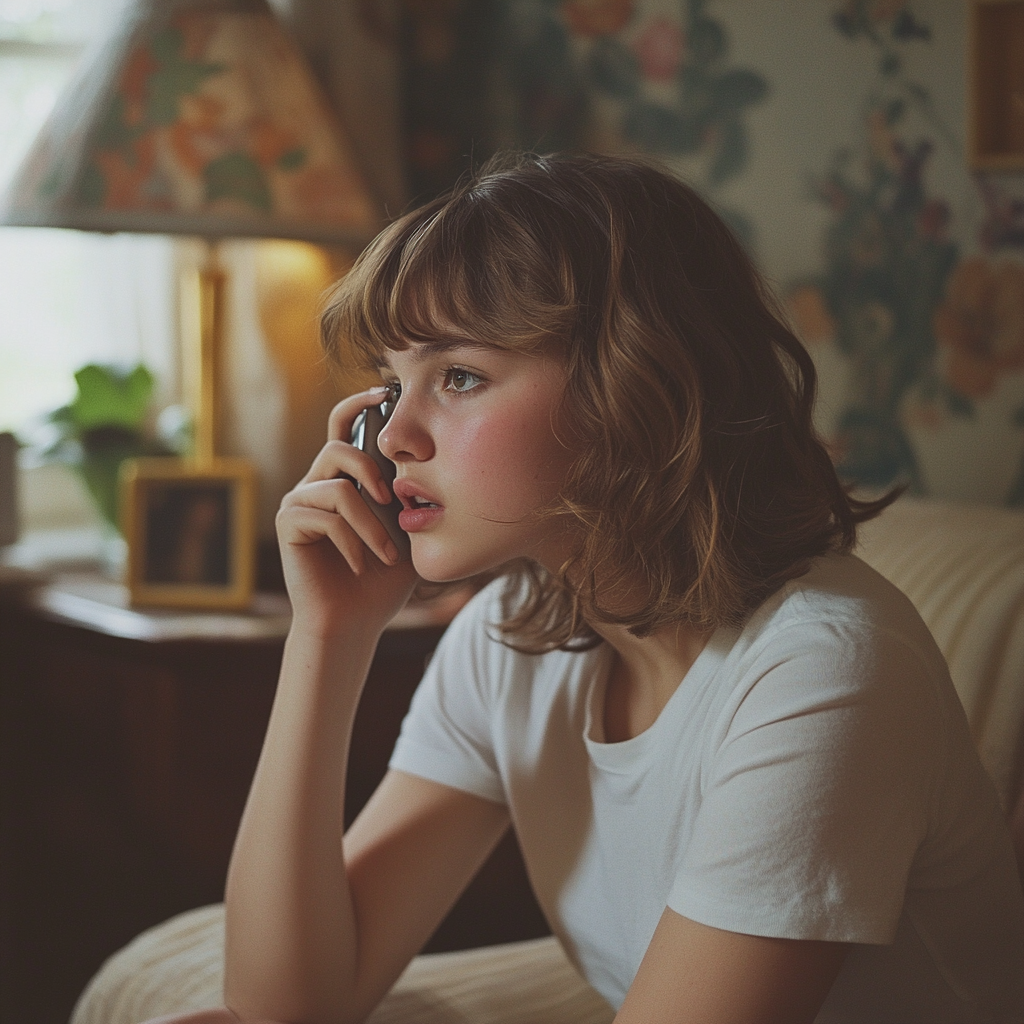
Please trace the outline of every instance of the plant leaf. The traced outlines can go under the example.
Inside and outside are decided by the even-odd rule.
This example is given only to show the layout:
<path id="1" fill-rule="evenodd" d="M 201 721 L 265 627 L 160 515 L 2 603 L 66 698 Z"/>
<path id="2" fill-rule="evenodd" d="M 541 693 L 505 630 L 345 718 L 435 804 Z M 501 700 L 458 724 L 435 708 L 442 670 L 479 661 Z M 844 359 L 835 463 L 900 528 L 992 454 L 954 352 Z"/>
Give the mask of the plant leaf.
<path id="1" fill-rule="evenodd" d="M 738 118 L 732 118 L 719 125 L 720 145 L 709 173 L 710 181 L 714 184 L 720 184 L 740 172 L 746 164 L 747 156 L 747 140 L 745 128 Z"/>
<path id="2" fill-rule="evenodd" d="M 113 425 L 137 431 L 144 422 L 153 387 L 153 376 L 142 363 L 127 371 L 117 367 L 89 364 L 77 371 L 75 375 L 79 393 L 68 408 L 70 415 L 64 417 L 62 409 L 54 416 L 55 421 L 73 423 L 79 434 L 96 426 Z"/>
<path id="3" fill-rule="evenodd" d="M 974 403 L 970 399 L 951 388 L 947 388 L 945 394 L 946 404 L 949 411 L 953 414 L 965 418 L 974 419 L 976 414 Z"/>
<path id="4" fill-rule="evenodd" d="M 702 118 L 684 116 L 658 103 L 636 103 L 625 117 L 624 133 L 627 138 L 652 152 L 669 153 L 697 153 L 703 141 L 706 126 Z"/>
<path id="5" fill-rule="evenodd" d="M 734 109 L 760 101 L 768 93 L 768 84 L 762 76 L 749 70 L 738 69 L 727 72 L 720 76 L 714 86 L 715 96 L 719 108 Z"/>
<path id="6" fill-rule="evenodd" d="M 597 41 L 592 50 L 589 61 L 589 73 L 596 86 L 608 94 L 621 99 L 631 99 L 638 91 L 640 79 L 639 61 L 620 41 L 605 38 Z"/>
<path id="7" fill-rule="evenodd" d="M 691 23 L 689 31 L 689 41 L 690 59 L 697 64 L 705 67 L 721 57 L 727 48 L 727 38 L 724 30 L 719 23 L 709 18 L 702 17 L 696 19 Z"/>

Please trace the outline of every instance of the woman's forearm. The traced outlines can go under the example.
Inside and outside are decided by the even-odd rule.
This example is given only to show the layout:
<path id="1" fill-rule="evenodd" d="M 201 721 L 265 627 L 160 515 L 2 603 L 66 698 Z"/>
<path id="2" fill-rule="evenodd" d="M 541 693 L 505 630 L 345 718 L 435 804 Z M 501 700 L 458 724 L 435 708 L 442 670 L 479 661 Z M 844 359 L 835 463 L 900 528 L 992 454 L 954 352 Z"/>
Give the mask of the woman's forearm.
<path id="1" fill-rule="evenodd" d="M 227 1005 L 242 1017 L 307 1022 L 338 1021 L 355 997 L 357 940 L 355 916 L 343 860 L 344 788 L 350 736 L 358 700 L 376 645 L 376 636 L 352 633 L 325 640 L 293 632 L 286 642 L 280 680 L 266 737 L 233 852 L 227 880 L 225 997 Z"/>

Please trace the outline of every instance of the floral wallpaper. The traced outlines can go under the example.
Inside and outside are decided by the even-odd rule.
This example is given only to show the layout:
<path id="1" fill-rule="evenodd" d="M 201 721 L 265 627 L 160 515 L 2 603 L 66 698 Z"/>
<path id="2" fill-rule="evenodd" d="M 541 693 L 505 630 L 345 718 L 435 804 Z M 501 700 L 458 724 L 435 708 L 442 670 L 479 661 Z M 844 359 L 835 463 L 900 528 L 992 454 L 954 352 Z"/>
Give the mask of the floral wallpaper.
<path id="1" fill-rule="evenodd" d="M 654 153 L 707 195 L 743 239 L 788 304 L 795 327 L 820 367 L 820 423 L 845 478 L 873 488 L 904 482 L 915 492 L 952 498 L 1024 505 L 1024 174 L 972 173 L 965 155 L 966 5 L 957 0 L 789 0 L 765 6 L 740 0 L 429 0 L 405 0 L 407 38 L 414 41 L 407 84 L 409 167 L 421 192 L 446 186 L 469 165 L 500 146 Z M 430 124 L 431 88 L 425 69 L 447 88 Z M 460 93 L 471 81 L 470 118 L 459 119 Z"/>
<path id="2" fill-rule="evenodd" d="M 668 12 L 650 9 L 635 0 L 567 0 L 559 5 L 539 0 L 506 0 L 507 35 L 504 54 L 520 101 L 517 134 L 524 138 L 567 142 L 585 143 L 596 127 L 585 118 L 565 124 L 551 114 L 562 109 L 580 109 L 603 101 L 614 101 L 613 128 L 623 142 L 645 151 L 663 154 L 711 153 L 710 180 L 718 183 L 743 170 L 748 138 L 743 116 L 746 107 L 759 101 L 768 90 L 764 77 L 752 69 L 731 67 L 728 61 L 728 34 L 703 0 L 687 0 Z"/>
<path id="3" fill-rule="evenodd" d="M 498 57 L 516 101 L 506 130 L 513 145 L 546 149 L 634 150 L 670 158 L 689 158 L 699 163 L 700 171 L 689 175 L 693 183 L 711 190 L 744 171 L 749 145 L 746 114 L 768 94 L 766 77 L 752 68 L 735 65 L 730 58 L 728 29 L 705 0 L 684 0 L 666 5 L 633 0 L 505 0 L 503 11 L 506 28 Z M 722 212 L 741 237 L 751 237 L 751 222 L 738 211 L 723 207 Z"/>
<path id="4" fill-rule="evenodd" d="M 878 488 L 902 481 L 919 494 L 932 489 L 922 474 L 912 428 L 924 434 L 950 416 L 972 419 L 1005 374 L 1019 374 L 1024 367 L 1024 240 L 1019 209 L 999 200 L 995 185 L 980 178 L 969 179 L 988 205 L 973 245 L 960 244 L 951 234 L 951 209 L 947 198 L 928 189 L 925 170 L 936 147 L 951 147 L 961 156 L 960 142 L 933 103 L 928 87 L 905 73 L 905 50 L 930 44 L 931 29 L 907 3 L 851 0 L 833 15 L 832 27 L 849 40 L 867 39 L 877 61 L 877 75 L 866 99 L 862 140 L 858 149 L 840 151 L 817 183 L 816 197 L 830 212 L 823 272 L 789 290 L 790 307 L 805 344 L 834 339 L 849 362 L 849 378 L 834 440 L 839 469 L 848 479 Z M 1011 504 L 1024 504 L 1024 457 L 1004 499 Z M 913 138 L 904 125 L 909 108 L 914 106 L 929 131 Z M 1024 426 L 1024 400 L 1006 419 L 1007 433 Z"/>
<path id="5" fill-rule="evenodd" d="M 499 147 L 545 150 L 628 149 L 667 156 L 704 156 L 704 183 L 713 188 L 744 170 L 749 143 L 744 113 L 769 91 L 765 78 L 755 70 L 730 64 L 728 32 L 704 0 L 687 0 L 659 6 L 638 0 L 488 0 L 472 4 L 450 0 L 406 0 L 406 108 L 409 125 L 408 155 L 415 193 L 446 187 L 463 170 L 472 151 L 478 158 Z M 741 235 L 749 235 L 750 223 L 737 211 L 724 211 Z M 489 89 L 503 100 L 482 109 Z"/>

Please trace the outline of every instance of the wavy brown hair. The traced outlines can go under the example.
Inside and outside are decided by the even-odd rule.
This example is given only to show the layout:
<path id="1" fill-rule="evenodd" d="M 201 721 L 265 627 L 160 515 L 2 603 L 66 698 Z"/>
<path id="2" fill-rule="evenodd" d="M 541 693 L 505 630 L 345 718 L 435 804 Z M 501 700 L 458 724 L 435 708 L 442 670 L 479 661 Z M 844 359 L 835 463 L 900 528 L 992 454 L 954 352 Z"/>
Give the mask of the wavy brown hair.
<path id="1" fill-rule="evenodd" d="M 347 343 L 369 367 L 379 365 L 384 350 L 468 336 L 506 349 L 555 351 L 566 363 L 567 444 L 578 453 L 556 507 L 546 512 L 576 522 L 572 554 L 557 574 L 525 562 L 512 570 L 501 629 L 506 641 L 520 650 L 584 649 L 600 642 L 590 623 L 622 623 L 640 637 L 679 622 L 704 630 L 738 622 L 786 582 L 803 574 L 818 554 L 852 549 L 858 523 L 875 516 L 895 495 L 867 503 L 849 496 L 811 422 L 817 374 L 747 255 L 721 220 L 693 190 L 654 166 L 635 160 L 597 156 L 502 156 L 444 196 L 396 220 L 371 244 L 331 295 L 322 318 L 322 336 L 329 355 Z"/>

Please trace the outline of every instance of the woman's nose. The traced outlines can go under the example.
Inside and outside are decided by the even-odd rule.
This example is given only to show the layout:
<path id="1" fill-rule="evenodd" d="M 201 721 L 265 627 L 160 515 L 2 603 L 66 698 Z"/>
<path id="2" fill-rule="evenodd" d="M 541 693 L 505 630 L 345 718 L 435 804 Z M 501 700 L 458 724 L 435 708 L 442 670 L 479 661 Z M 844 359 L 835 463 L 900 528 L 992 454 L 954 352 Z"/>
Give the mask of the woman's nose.
<path id="1" fill-rule="evenodd" d="M 396 463 L 412 461 L 425 461 L 433 455 L 433 444 L 429 433 L 415 409 L 415 401 L 404 396 L 396 404 L 394 411 L 382 430 L 378 438 L 378 448 L 387 458 Z"/>

